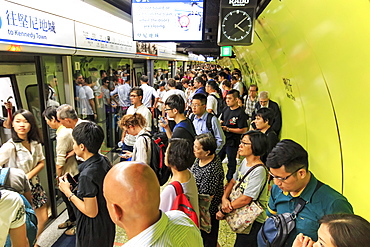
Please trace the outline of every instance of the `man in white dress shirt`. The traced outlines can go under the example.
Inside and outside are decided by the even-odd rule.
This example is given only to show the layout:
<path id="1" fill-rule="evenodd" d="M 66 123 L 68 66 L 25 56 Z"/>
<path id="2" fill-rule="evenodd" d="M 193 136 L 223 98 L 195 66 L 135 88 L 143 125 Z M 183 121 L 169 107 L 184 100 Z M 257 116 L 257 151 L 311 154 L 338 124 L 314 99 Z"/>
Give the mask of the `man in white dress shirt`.
<path id="1" fill-rule="evenodd" d="M 125 247 L 142 246 L 160 247 L 165 246 L 188 246 L 194 247 L 203 246 L 203 244 L 199 229 L 185 213 L 175 210 L 164 213 L 159 210 L 160 196 L 160 188 L 158 180 L 153 170 L 147 165 L 143 163 L 133 162 L 123 162 L 114 166 L 105 177 L 103 190 L 107 203 L 108 210 L 112 221 L 126 231 L 129 241 L 125 243 Z"/>

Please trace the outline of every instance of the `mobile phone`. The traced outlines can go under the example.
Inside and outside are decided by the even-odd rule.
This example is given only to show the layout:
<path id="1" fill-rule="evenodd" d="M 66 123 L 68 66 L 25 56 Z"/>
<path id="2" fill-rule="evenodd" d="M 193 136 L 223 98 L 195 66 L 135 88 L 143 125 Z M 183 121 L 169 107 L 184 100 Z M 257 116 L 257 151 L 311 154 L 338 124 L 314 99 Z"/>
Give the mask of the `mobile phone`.
<path id="1" fill-rule="evenodd" d="M 71 190 L 72 192 L 76 190 L 78 183 L 72 176 L 70 173 L 66 173 L 66 176 L 67 180 L 70 184 L 72 188 Z"/>
<path id="2" fill-rule="evenodd" d="M 160 122 L 164 124 L 166 124 L 165 119 L 162 117 L 160 117 Z"/>

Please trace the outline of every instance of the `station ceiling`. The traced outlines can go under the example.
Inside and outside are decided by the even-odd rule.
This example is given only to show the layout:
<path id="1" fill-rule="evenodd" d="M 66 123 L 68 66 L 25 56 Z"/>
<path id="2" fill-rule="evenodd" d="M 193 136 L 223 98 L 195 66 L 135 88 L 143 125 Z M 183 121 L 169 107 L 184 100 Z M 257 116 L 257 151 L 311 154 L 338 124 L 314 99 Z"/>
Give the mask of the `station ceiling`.
<path id="1" fill-rule="evenodd" d="M 218 23 L 219 14 L 219 10 L 220 0 L 205 0 L 205 20 L 203 42 L 181 42 L 177 43 L 177 52 L 187 54 L 192 51 L 195 54 L 201 54 L 206 57 L 210 56 L 213 57 L 218 57 L 220 53 L 219 45 L 218 47 L 217 43 Z M 103 0 L 106 2 L 114 6 L 131 15 L 131 0 Z M 257 17 L 263 10 L 268 4 L 271 0 L 258 0 L 257 11 Z"/>

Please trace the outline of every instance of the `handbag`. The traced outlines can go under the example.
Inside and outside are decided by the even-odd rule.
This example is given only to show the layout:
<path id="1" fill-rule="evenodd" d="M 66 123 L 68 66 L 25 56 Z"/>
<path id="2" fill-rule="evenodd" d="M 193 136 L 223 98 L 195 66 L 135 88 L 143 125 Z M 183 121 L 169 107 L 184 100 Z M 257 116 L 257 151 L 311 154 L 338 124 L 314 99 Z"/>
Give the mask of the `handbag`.
<path id="1" fill-rule="evenodd" d="M 250 231 L 249 225 L 250 227 L 257 218 L 264 210 L 258 201 L 260 196 L 266 186 L 267 180 L 260 193 L 256 200 L 254 200 L 249 204 L 242 207 L 234 210 L 226 215 L 225 219 L 233 232 L 238 233 L 248 234 Z M 249 174 L 256 168 L 263 165 L 261 163 L 250 168 L 240 181 L 239 183 L 234 185 L 230 194 L 229 198 L 231 202 L 238 198 L 243 194 L 240 189 L 240 185 Z"/>
<path id="2" fill-rule="evenodd" d="M 210 195 L 206 194 L 198 194 L 199 205 L 200 219 L 200 229 L 208 233 L 212 232 L 211 231 L 211 218 L 210 214 L 209 209 L 212 199 L 212 198 Z"/>

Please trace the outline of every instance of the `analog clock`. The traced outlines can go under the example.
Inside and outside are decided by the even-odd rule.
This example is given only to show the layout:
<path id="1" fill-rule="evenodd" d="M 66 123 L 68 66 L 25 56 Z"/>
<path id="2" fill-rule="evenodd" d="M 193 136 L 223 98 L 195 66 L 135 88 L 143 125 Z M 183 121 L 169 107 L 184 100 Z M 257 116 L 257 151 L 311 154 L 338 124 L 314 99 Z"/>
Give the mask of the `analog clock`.
<path id="1" fill-rule="evenodd" d="M 233 10 L 228 13 L 223 17 L 221 25 L 221 29 L 222 35 L 224 35 L 228 40 L 237 42 L 242 40 L 246 38 L 250 33 L 252 29 L 252 19 L 250 15 L 246 12 L 241 10 Z"/>

